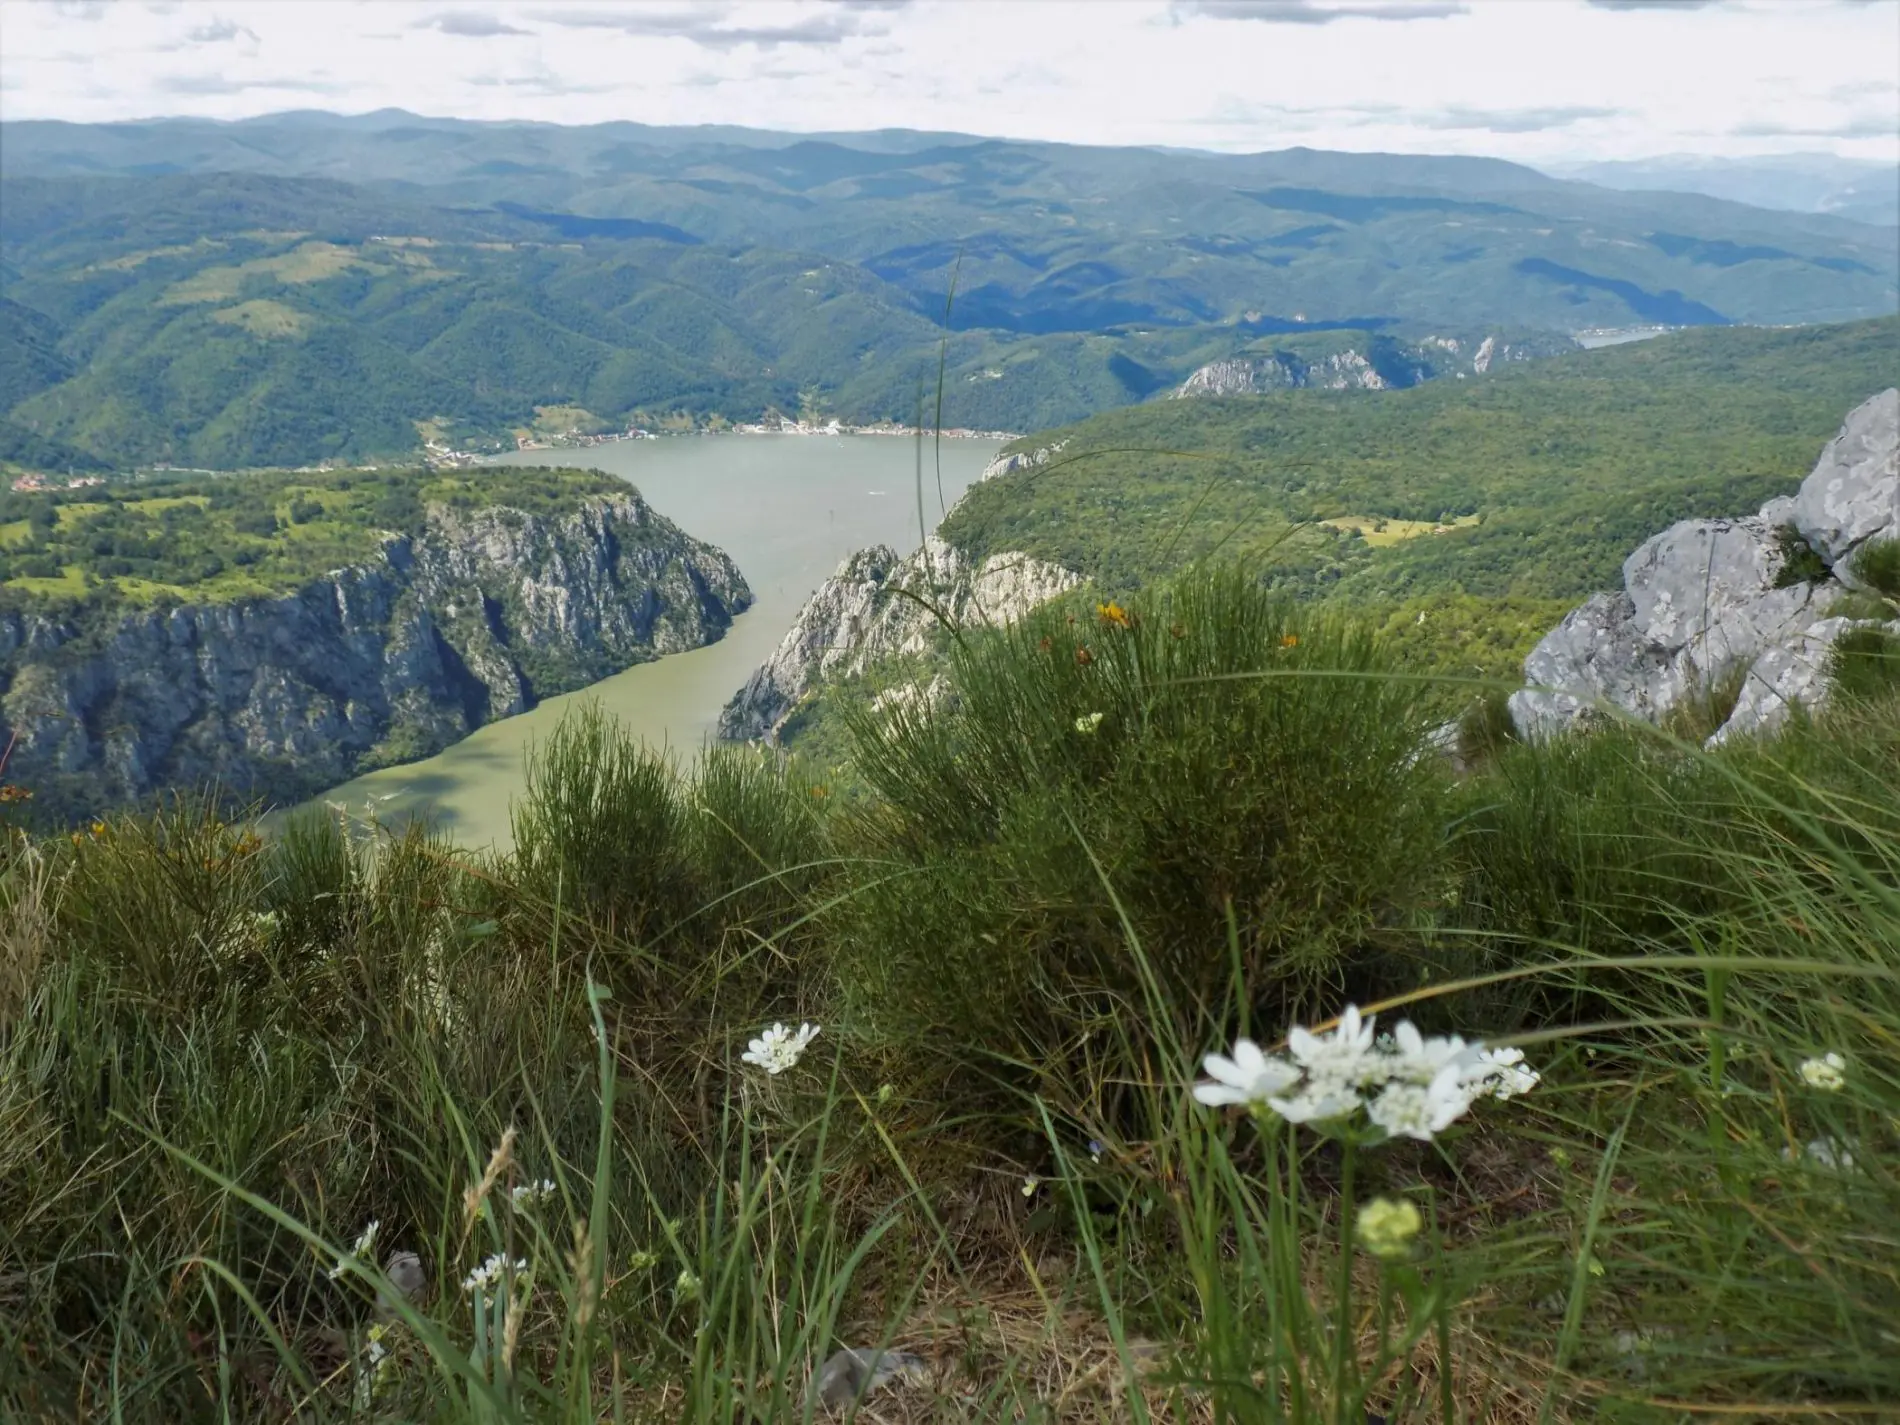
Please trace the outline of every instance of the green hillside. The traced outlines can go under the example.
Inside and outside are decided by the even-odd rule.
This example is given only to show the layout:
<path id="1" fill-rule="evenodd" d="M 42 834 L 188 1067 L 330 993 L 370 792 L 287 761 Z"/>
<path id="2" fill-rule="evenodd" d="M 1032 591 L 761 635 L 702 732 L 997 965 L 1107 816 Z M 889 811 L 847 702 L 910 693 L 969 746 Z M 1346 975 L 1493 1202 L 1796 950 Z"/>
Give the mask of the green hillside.
<path id="1" fill-rule="evenodd" d="M 561 512 L 589 494 L 625 492 L 625 483 L 593 471 L 497 469 L 455 474 L 425 471 L 337 472 L 263 472 L 236 477 L 156 480 L 59 491 L 0 493 L 0 607 L 80 601 L 90 604 L 183 600 L 205 602 L 284 593 L 327 571 L 368 559 L 389 534 L 417 532 L 430 505 L 472 510 L 498 504 L 533 511 Z"/>
<path id="2" fill-rule="evenodd" d="M 1621 562 L 1635 545 L 1680 518 L 1745 513 L 1802 479 L 1847 409 L 1900 379 L 1900 318 L 1785 331 L 1700 330 L 1528 364 L 1480 381 L 1442 382 L 1367 397 L 1317 390 L 1141 405 L 1021 440 L 1014 450 L 1065 443 L 1047 465 L 973 488 L 943 526 L 946 538 L 974 554 L 1019 549 L 1084 571 L 1107 590 L 1126 590 L 1213 552 L 1255 563 L 1274 586 L 1419 615 L 1440 607 L 1477 663 L 1503 673 L 1563 607 L 1618 581 Z"/>
<path id="3" fill-rule="evenodd" d="M 1496 161 L 1323 153 L 1187 154 L 899 134 L 799 138 L 742 131 L 458 124 L 387 113 L 351 119 L 308 113 L 240 123 L 7 124 L 0 196 L 0 416 L 21 430 L 10 451 L 78 451 L 113 464 L 270 465 L 413 451 L 418 420 L 467 443 L 506 441 L 546 407 L 576 408 L 591 425 L 800 411 L 852 420 L 913 419 L 943 360 L 943 420 L 952 425 L 1024 430 L 1060 425 L 1163 393 L 1202 365 L 1261 345 L 1348 334 L 1357 346 L 1528 332 L 1558 343 L 1586 327 L 1807 323 L 1889 314 L 1900 304 L 1900 255 L 1891 229 L 1680 194 L 1613 192 Z"/>
<path id="4" fill-rule="evenodd" d="M 1019 548 L 1065 562 L 1116 588 L 1136 584 L 1215 547 L 1256 556 L 1291 578 L 1325 582 L 1350 591 L 1402 595 L 1445 585 L 1488 595 L 1577 596 L 1605 585 L 1632 544 L 1678 517 L 1744 511 L 1802 477 L 1846 409 L 1900 377 L 1900 318 L 1787 331 L 1694 331 L 1527 364 L 1483 381 L 1436 383 L 1364 398 L 1318 389 L 1145 405 L 1025 438 L 1009 449 L 1027 451 L 1062 441 L 1061 454 L 1041 469 L 988 482 L 971 491 L 944 527 L 950 540 L 974 553 Z M 1352 532 L 1340 524 L 1377 521 L 1427 526 L 1416 538 Z M 1288 524 L 1304 527 L 1287 547 Z"/>

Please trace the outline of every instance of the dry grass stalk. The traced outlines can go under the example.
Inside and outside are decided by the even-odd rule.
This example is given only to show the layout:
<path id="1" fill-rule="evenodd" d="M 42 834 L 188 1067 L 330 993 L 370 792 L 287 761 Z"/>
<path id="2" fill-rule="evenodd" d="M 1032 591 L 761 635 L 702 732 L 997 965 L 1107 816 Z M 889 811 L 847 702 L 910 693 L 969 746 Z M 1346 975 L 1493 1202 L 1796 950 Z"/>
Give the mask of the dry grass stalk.
<path id="1" fill-rule="evenodd" d="M 513 1163 L 513 1147 L 518 1133 L 511 1124 L 504 1132 L 499 1143 L 491 1155 L 481 1180 L 463 1194 L 465 1214 L 463 1233 L 465 1238 L 474 1225 L 489 1195 Z"/>

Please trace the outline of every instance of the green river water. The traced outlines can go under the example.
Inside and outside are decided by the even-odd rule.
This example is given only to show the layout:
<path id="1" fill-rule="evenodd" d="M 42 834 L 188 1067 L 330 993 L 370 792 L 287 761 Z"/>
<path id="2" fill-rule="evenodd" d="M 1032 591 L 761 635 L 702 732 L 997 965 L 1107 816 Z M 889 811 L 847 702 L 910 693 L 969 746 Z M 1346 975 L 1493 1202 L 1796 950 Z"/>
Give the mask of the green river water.
<path id="1" fill-rule="evenodd" d="M 919 544 L 916 442 L 898 437 L 732 436 L 629 441 L 587 449 L 525 452 L 502 458 L 510 464 L 595 468 L 631 481 L 660 514 L 731 555 L 752 588 L 755 601 L 718 643 L 640 665 L 512 718 L 489 724 L 433 758 L 360 776 L 323 796 L 358 813 L 369 804 L 386 823 L 426 814 L 464 847 L 508 846 L 508 805 L 521 786 L 523 753 L 535 738 L 547 735 L 574 701 L 591 697 L 649 743 L 689 759 L 708 739 L 723 705 L 776 646 L 805 600 L 849 552 L 879 542 L 906 552 Z M 953 502 L 997 452 L 997 442 L 955 438 L 924 447 L 924 522 L 933 529 L 939 517 L 938 467 L 944 502 Z"/>

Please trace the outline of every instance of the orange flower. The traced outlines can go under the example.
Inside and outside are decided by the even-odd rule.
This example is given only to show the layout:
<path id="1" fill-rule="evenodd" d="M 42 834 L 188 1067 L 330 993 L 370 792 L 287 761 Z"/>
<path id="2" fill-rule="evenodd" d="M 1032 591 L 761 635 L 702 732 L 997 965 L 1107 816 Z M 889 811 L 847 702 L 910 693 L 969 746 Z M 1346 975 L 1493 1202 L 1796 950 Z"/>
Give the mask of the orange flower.
<path id="1" fill-rule="evenodd" d="M 1096 611 L 1100 619 L 1105 623 L 1126 629 L 1132 626 L 1132 621 L 1129 615 L 1117 602 L 1098 603 Z"/>
<path id="2" fill-rule="evenodd" d="M 1300 640 L 1296 634 L 1289 633 L 1282 636 L 1280 640 L 1280 646 L 1284 648 L 1291 648 L 1297 646 Z"/>
<path id="3" fill-rule="evenodd" d="M 810 794 L 815 798 L 823 798 L 828 796 L 828 789 L 822 785 L 814 785 L 810 790 Z"/>

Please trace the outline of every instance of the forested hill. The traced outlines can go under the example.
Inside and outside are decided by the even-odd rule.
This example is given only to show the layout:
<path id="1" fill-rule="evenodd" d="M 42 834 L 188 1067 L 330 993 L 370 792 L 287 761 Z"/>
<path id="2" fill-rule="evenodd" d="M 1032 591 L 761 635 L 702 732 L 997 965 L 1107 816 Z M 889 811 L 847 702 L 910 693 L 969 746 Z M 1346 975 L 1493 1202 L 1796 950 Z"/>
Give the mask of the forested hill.
<path id="1" fill-rule="evenodd" d="M 1527 364 L 1482 381 L 1446 381 L 1362 399 L 1314 390 L 1139 406 L 1024 439 L 1013 450 L 1062 446 L 1045 464 L 974 487 L 944 524 L 945 537 L 972 555 L 1017 549 L 1091 575 L 1106 589 L 1128 589 L 1208 553 L 1257 562 L 1267 579 L 1300 591 L 1387 605 L 1477 600 L 1469 613 L 1506 647 L 1554 610 L 1618 582 L 1621 560 L 1643 539 L 1681 518 L 1745 513 L 1800 482 L 1848 409 L 1900 379 L 1900 318 L 1788 330 L 1704 329 Z"/>
<path id="2" fill-rule="evenodd" d="M 1615 192 L 1488 160 L 1288 152 L 1219 156 L 898 133 L 807 138 L 742 131 L 467 124 L 386 113 L 92 126 L 9 122 L 0 133 L 0 459 L 39 465 L 160 462 L 227 467 L 413 451 L 421 421 L 455 441 L 686 418 L 755 419 L 769 408 L 866 420 L 936 412 L 938 341 L 949 310 L 942 417 L 948 424 L 1031 430 L 1148 398 L 1265 338 L 1347 330 L 1403 342 L 1608 326 L 1810 322 L 1889 313 L 1900 303 L 1900 262 L 1893 231 L 1828 216 L 1767 211 L 1684 194 Z"/>

